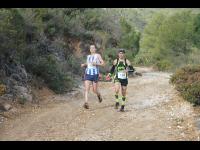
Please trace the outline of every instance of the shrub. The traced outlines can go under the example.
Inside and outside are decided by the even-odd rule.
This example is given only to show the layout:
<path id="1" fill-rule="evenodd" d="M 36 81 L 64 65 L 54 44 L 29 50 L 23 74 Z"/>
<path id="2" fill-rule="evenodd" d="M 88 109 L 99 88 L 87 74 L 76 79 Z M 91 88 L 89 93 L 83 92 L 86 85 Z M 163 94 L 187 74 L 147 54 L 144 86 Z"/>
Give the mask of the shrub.
<path id="1" fill-rule="evenodd" d="M 137 54 L 134 60 L 134 63 L 140 65 L 146 65 L 147 66 L 153 64 L 153 63 L 152 59 L 153 61 L 152 55 L 151 55 L 148 53 L 141 53 Z"/>
<path id="2" fill-rule="evenodd" d="M 160 60 L 162 61 L 158 61 L 156 64 L 156 67 L 158 67 L 158 70 L 163 71 L 165 70 L 169 70 L 172 66 L 171 62 L 167 60 Z"/>
<path id="3" fill-rule="evenodd" d="M 19 98 L 19 103 L 23 105 L 24 105 L 27 100 L 24 96 Z"/>
<path id="4" fill-rule="evenodd" d="M 192 84 L 184 84 L 183 87 L 184 91 L 182 93 L 183 98 L 184 98 L 190 102 L 193 103 L 198 104 L 200 99 L 200 82 L 198 81 L 199 82 L 195 82 Z"/>
<path id="5" fill-rule="evenodd" d="M 105 61 L 105 66 L 104 67 L 100 67 L 100 73 L 105 74 L 107 74 L 109 72 L 113 62 L 117 57 L 117 49 L 115 48 L 109 48 L 103 51 L 103 58 Z"/>
<path id="6" fill-rule="evenodd" d="M 76 74 L 77 75 L 81 75 L 81 67 L 80 69 L 81 62 L 85 61 L 82 59 L 84 58 L 76 58 L 75 56 L 72 55 L 68 56 L 68 57 L 65 63 L 64 64 L 70 68 L 68 68 L 66 69 L 70 69 L 72 73 Z M 62 67 L 65 68 L 65 66 Z"/>
<path id="7" fill-rule="evenodd" d="M 103 57 L 106 62 L 110 65 L 112 64 L 113 60 L 117 58 L 117 49 L 115 48 L 109 48 L 103 51 Z"/>
<path id="8" fill-rule="evenodd" d="M 49 55 L 48 57 L 40 57 L 34 65 L 33 63 L 33 69 L 32 67 L 33 74 L 40 77 L 44 79 L 44 81 L 48 86 L 51 89 L 57 93 L 62 93 L 71 90 L 72 86 L 73 86 L 73 82 L 70 76 L 66 73 L 62 72 L 59 65 L 56 61 L 56 60 L 53 55 Z"/>
<path id="9" fill-rule="evenodd" d="M 177 70 L 172 76 L 170 80 L 170 83 L 174 84 L 176 88 L 181 94 L 183 97 L 183 98 L 192 103 L 196 104 L 200 104 L 199 101 L 200 103 L 200 65 L 189 65 Z"/>

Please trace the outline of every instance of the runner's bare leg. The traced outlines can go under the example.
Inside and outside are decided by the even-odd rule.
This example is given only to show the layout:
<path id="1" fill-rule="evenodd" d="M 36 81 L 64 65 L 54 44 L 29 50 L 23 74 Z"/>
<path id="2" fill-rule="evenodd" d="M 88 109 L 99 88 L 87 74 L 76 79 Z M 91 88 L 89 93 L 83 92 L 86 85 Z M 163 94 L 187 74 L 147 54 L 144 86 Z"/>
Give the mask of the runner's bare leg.
<path id="1" fill-rule="evenodd" d="M 90 88 L 91 81 L 86 80 L 85 83 L 85 103 L 88 103 L 88 95 Z"/>

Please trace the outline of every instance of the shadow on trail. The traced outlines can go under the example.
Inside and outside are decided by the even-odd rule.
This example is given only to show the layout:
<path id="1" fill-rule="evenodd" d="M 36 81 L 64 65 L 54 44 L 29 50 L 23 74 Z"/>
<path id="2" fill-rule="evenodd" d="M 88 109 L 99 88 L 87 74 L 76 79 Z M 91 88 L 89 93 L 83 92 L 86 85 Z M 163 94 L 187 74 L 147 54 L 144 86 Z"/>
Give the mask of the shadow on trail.
<path id="1" fill-rule="evenodd" d="M 124 112 L 119 111 L 120 107 L 117 109 L 113 108 L 115 107 L 115 104 L 109 104 L 111 105 L 100 106 L 102 107 L 91 108 L 87 110 L 90 111 L 94 111 L 108 108 L 112 110 L 116 110 L 116 112 L 127 113 L 125 112 L 130 112 L 133 110 L 131 109 L 125 109 Z"/>
<path id="2" fill-rule="evenodd" d="M 111 105 L 106 105 L 101 107 L 91 108 L 90 107 L 89 111 L 99 110 L 101 109 L 112 108 L 113 106 L 113 110 L 115 105 L 113 104 L 109 104 Z"/>

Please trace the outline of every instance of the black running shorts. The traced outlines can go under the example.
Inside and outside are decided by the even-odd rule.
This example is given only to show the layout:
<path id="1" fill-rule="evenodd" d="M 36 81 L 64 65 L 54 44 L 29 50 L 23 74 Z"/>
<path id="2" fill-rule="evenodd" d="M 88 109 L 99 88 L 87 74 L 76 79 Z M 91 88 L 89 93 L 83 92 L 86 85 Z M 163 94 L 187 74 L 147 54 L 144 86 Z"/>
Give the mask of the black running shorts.
<path id="1" fill-rule="evenodd" d="M 114 83 L 118 82 L 121 83 L 121 86 L 127 86 L 128 84 L 128 79 L 116 79 L 115 78 Z"/>

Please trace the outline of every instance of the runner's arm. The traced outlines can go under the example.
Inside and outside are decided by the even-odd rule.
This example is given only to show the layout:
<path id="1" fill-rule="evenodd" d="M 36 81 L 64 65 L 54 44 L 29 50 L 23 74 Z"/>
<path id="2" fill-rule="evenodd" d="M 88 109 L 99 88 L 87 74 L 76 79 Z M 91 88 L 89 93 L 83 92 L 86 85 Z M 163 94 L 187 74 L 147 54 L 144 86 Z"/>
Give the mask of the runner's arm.
<path id="1" fill-rule="evenodd" d="M 85 64 L 81 64 L 81 67 L 87 67 L 87 63 L 83 63 Z"/>
<path id="2" fill-rule="evenodd" d="M 110 70 L 109 76 L 112 76 L 115 70 L 116 63 L 116 59 L 115 61 L 114 59 L 112 67 Z"/>
<path id="3" fill-rule="evenodd" d="M 101 63 L 96 64 L 98 63 L 93 63 L 93 65 L 100 66 L 104 66 L 104 64 L 105 64 L 103 59 L 102 58 L 100 54 L 98 54 L 98 58 L 100 62 Z"/>
<path id="4" fill-rule="evenodd" d="M 129 70 L 130 72 L 134 72 L 135 70 L 131 64 L 129 60 L 125 60 L 127 61 L 127 66 L 128 64 Z"/>
<path id="5" fill-rule="evenodd" d="M 101 66 L 104 66 L 105 65 L 104 61 L 99 53 L 98 55 L 100 62 L 101 63 L 97 65 Z"/>

